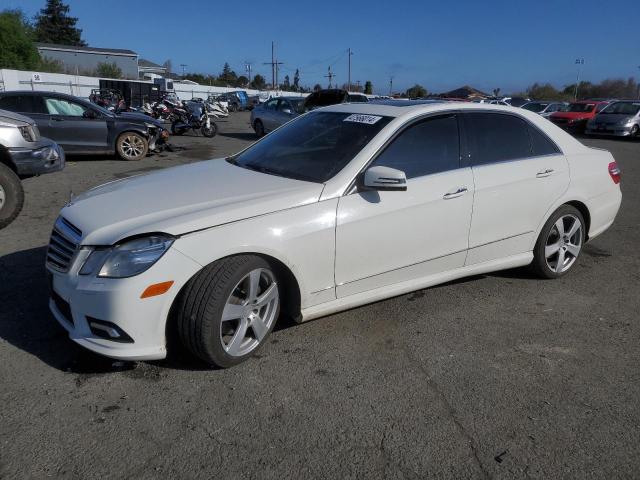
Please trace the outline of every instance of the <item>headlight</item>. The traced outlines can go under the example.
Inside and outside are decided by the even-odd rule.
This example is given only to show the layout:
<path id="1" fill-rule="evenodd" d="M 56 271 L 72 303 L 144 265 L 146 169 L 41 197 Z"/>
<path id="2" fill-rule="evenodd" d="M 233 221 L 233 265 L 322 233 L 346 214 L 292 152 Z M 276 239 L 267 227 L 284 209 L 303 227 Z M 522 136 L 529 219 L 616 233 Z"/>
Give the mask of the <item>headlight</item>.
<path id="1" fill-rule="evenodd" d="M 146 123 L 145 121 L 145 126 L 150 129 L 156 129 L 159 127 L 155 124 L 151 123 Z"/>
<path id="2" fill-rule="evenodd" d="M 96 248 L 88 257 L 80 271 L 80 275 L 89 275 L 98 271 L 98 277 L 107 278 L 122 278 L 135 276 L 147 270 L 162 257 L 172 244 L 175 239 L 167 235 L 152 235 L 127 241 L 114 247 L 102 248 Z"/>

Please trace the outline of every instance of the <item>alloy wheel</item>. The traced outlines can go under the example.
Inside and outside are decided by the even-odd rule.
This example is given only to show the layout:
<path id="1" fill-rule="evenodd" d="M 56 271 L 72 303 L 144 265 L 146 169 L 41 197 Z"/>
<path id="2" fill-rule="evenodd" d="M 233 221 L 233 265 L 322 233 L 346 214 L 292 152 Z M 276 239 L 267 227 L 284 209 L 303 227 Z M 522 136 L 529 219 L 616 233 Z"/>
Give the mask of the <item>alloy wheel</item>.
<path id="1" fill-rule="evenodd" d="M 141 155 L 144 151 L 144 142 L 139 136 L 135 135 L 128 135 L 122 140 L 121 147 L 123 154 L 128 158 L 136 158 Z"/>
<path id="2" fill-rule="evenodd" d="M 270 330 L 277 315 L 279 303 L 279 295 L 278 286 L 274 275 L 269 269 L 259 268 L 251 271 L 236 285 L 228 298 L 222 313 L 222 317 L 220 325 L 220 339 L 225 352 L 231 356 L 243 356 L 249 353 L 257 347 Z"/>
<path id="3" fill-rule="evenodd" d="M 582 224 L 577 216 L 568 214 L 563 216 L 558 219 L 550 230 L 545 245 L 545 256 L 547 265 L 553 272 L 562 273 L 568 270 L 573 264 L 579 255 L 583 241 Z"/>

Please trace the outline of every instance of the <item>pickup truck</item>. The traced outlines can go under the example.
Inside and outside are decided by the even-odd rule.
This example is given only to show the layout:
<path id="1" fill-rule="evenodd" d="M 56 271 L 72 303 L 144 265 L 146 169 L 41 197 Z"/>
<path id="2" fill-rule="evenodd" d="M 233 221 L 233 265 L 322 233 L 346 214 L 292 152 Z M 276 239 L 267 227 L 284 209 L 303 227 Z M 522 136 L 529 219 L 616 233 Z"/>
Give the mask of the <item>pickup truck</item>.
<path id="1" fill-rule="evenodd" d="M 22 208 L 24 200 L 24 191 L 22 186 L 21 179 L 42 174 L 63 170 L 65 163 L 64 150 L 51 140 L 40 136 L 39 131 L 34 121 L 27 117 L 0 109 L 0 230 L 10 224 L 18 215 Z"/>

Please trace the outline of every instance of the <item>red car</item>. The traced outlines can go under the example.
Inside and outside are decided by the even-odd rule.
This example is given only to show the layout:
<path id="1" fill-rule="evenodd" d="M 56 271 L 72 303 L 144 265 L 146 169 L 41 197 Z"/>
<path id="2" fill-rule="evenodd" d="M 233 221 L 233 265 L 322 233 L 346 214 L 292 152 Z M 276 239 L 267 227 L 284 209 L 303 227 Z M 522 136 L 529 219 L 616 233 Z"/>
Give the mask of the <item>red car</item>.
<path id="1" fill-rule="evenodd" d="M 607 101 L 592 101 L 586 100 L 572 103 L 568 106 L 567 110 L 553 113 L 548 119 L 561 128 L 575 132 L 584 133 L 588 120 L 592 118 L 610 103 Z"/>

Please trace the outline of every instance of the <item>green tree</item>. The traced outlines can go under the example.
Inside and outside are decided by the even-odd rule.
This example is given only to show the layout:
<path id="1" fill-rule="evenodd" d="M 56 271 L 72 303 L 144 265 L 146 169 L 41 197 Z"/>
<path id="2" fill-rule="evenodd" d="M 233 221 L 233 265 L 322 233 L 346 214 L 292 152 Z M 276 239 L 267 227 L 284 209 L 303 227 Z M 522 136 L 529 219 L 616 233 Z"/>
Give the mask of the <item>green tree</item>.
<path id="1" fill-rule="evenodd" d="M 290 79 L 288 75 L 285 75 L 284 80 L 282 86 L 281 85 L 282 90 L 286 90 L 284 91 L 290 90 L 291 85 L 290 83 Z"/>
<path id="2" fill-rule="evenodd" d="M 35 31 L 35 39 L 39 42 L 69 45 L 76 46 L 86 46 L 86 43 L 81 39 L 82 30 L 76 27 L 77 18 L 69 16 L 69 6 L 63 3 L 62 0 L 47 0 L 45 8 L 41 9 L 36 18 Z"/>
<path id="3" fill-rule="evenodd" d="M 229 64 L 225 62 L 222 73 L 219 75 L 218 80 L 224 84 L 235 84 L 237 80 L 237 75 L 231 68 Z"/>
<path id="4" fill-rule="evenodd" d="M 298 91 L 300 87 L 299 84 L 300 78 L 299 69 L 296 69 L 294 76 L 293 85 L 293 87 L 294 91 Z"/>
<path id="5" fill-rule="evenodd" d="M 549 83 L 542 84 L 538 83 L 534 83 L 534 84 L 527 88 L 527 96 L 533 100 L 564 100 L 566 96 L 563 92 L 558 91 L 554 86 Z"/>
<path id="6" fill-rule="evenodd" d="M 255 74 L 252 81 L 251 80 L 250 86 L 254 89 L 261 90 L 265 88 L 266 84 L 265 78 L 261 75 L 259 74 Z"/>
<path id="7" fill-rule="evenodd" d="M 414 99 L 419 98 L 427 96 L 427 90 L 422 86 L 418 84 L 416 84 L 413 86 L 406 90 L 405 94 L 407 98 Z"/>
<path id="8" fill-rule="evenodd" d="M 30 27 L 21 11 L 17 10 L 5 10 L 0 15 L 0 68 L 31 70 L 35 69 L 39 66 L 40 60 L 37 50 L 32 40 Z"/>
<path id="9" fill-rule="evenodd" d="M 247 87 L 249 84 L 249 80 L 246 76 L 242 75 L 240 75 L 236 80 L 235 85 L 238 87 Z"/>
<path id="10" fill-rule="evenodd" d="M 115 62 L 111 63 L 100 62 L 98 64 L 96 72 L 99 77 L 112 78 L 117 79 L 122 78 L 123 74 L 122 70 L 117 66 Z"/>
<path id="11" fill-rule="evenodd" d="M 364 89 L 364 93 L 367 94 L 373 94 L 373 86 L 371 81 L 367 80 L 365 83 Z"/>

